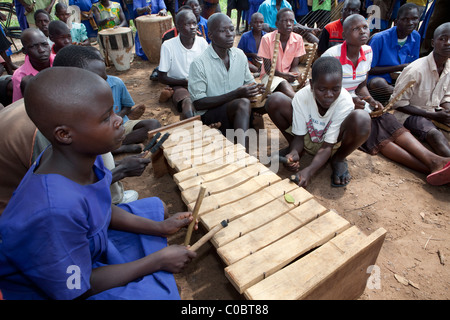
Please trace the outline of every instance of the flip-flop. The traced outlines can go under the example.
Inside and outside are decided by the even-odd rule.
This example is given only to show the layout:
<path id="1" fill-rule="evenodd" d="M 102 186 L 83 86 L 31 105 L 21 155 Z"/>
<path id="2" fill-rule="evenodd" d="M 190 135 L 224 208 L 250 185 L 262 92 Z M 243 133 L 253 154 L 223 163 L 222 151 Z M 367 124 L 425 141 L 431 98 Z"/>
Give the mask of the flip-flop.
<path id="1" fill-rule="evenodd" d="M 442 185 L 446 185 L 444 184 L 450 183 L 450 162 L 448 162 L 442 169 L 431 174 L 427 176 L 426 180 L 429 184 L 437 186 Z"/>
<path id="2" fill-rule="evenodd" d="M 343 187 L 347 186 L 350 181 L 351 177 L 348 170 L 348 166 L 347 162 L 342 162 L 345 170 L 341 173 L 338 174 L 332 165 L 333 172 L 331 175 L 331 186 L 334 187 Z M 336 176 L 338 178 L 342 181 L 344 178 L 348 177 L 350 178 L 347 183 L 343 184 L 335 184 L 334 181 Z"/>

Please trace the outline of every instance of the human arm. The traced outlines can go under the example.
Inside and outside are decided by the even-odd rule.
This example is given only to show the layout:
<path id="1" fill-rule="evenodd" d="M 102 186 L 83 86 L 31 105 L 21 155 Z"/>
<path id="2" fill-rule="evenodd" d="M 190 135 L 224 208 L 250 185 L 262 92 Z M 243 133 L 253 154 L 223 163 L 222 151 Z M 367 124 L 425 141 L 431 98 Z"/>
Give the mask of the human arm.
<path id="1" fill-rule="evenodd" d="M 163 72 L 159 71 L 158 74 L 158 79 L 160 83 L 173 86 L 187 86 L 188 84 L 188 80 L 186 79 L 176 79 L 168 76 L 167 73 L 168 72 Z"/>
<path id="2" fill-rule="evenodd" d="M 389 73 L 400 71 L 401 71 L 406 67 L 408 66 L 408 63 L 404 63 L 406 64 L 402 64 L 390 66 L 378 66 L 372 67 L 370 71 L 369 70 L 369 74 L 374 75 L 384 74 Z"/>
<path id="3" fill-rule="evenodd" d="M 373 109 L 374 111 L 383 109 L 383 105 L 372 97 L 367 87 L 367 79 L 366 79 L 355 89 L 356 97 L 353 97 L 353 101 L 355 105 L 355 109 L 364 109 L 365 105 L 365 102 L 369 103 L 369 104 Z"/>
<path id="4" fill-rule="evenodd" d="M 410 115 L 414 115 L 421 116 L 430 120 L 432 120 L 448 125 L 450 125 L 450 110 L 448 107 L 448 103 L 444 103 L 446 104 L 443 104 L 446 108 L 441 111 L 435 112 L 426 110 L 410 105 L 405 106 L 396 108 L 396 110 Z"/>
<path id="5" fill-rule="evenodd" d="M 248 85 L 243 85 L 234 90 L 224 94 L 216 96 L 206 97 L 199 99 L 194 101 L 194 105 L 197 110 L 206 110 L 214 108 L 239 98 L 251 98 L 263 92 L 262 91 L 263 86 L 260 84 L 255 83 Z"/>
<path id="6" fill-rule="evenodd" d="M 140 176 L 151 161 L 151 159 L 144 158 L 145 153 L 138 155 L 134 155 L 126 157 L 119 161 L 115 162 L 115 168 L 111 170 L 112 176 L 112 184 L 126 177 L 136 176 Z"/>
<path id="7" fill-rule="evenodd" d="M 120 24 L 115 26 L 116 27 L 126 27 L 128 24 L 127 20 L 126 20 L 124 12 L 120 6 L 119 9 L 119 14 Z"/>
<path id="8" fill-rule="evenodd" d="M 151 12 L 151 4 L 147 5 L 149 6 L 140 7 L 135 9 L 137 16 L 140 16 L 148 13 L 149 15 Z"/>
<path id="9" fill-rule="evenodd" d="M 46 11 L 50 14 L 54 5 L 56 0 L 51 0 L 48 6 L 46 7 L 45 8 Z"/>

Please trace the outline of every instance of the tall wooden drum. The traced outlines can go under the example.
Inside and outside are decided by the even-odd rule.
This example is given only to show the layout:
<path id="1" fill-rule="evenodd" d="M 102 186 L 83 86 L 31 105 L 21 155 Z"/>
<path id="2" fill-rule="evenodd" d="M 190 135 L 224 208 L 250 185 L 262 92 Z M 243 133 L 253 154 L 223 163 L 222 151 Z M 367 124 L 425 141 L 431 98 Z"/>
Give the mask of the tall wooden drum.
<path id="1" fill-rule="evenodd" d="M 162 41 L 162 37 L 164 33 L 172 27 L 172 17 L 168 15 L 169 16 L 161 16 L 154 14 L 150 15 L 146 15 L 142 16 L 136 18 L 136 26 L 140 43 L 142 47 L 145 54 L 148 58 L 150 63 L 159 63 L 160 56 L 160 52 Z"/>

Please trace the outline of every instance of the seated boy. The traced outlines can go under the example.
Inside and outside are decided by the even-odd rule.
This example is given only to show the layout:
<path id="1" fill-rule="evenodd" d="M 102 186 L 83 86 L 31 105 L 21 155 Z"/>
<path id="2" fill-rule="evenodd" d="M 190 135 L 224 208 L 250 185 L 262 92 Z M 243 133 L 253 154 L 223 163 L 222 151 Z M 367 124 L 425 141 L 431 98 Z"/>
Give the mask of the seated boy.
<path id="1" fill-rule="evenodd" d="M 24 299 L 29 300 L 52 299 L 71 300 L 76 298 L 85 299 L 180 299 L 173 273 L 181 271 L 197 254 L 182 245 L 167 245 L 167 237 L 193 221 L 192 213 L 182 212 L 165 219 L 168 214 L 162 201 L 158 197 L 146 198 L 123 205 L 112 205 L 109 190 L 111 175 L 99 155 L 117 148 L 124 137 L 122 119 L 112 111 L 113 99 L 110 88 L 104 80 L 92 72 L 78 68 L 58 67 L 45 70 L 32 79 L 25 90 L 25 106 L 27 114 L 43 135 L 51 142 L 51 146 L 43 151 L 24 177 L 0 218 L 0 285 L 4 298 L 8 300 Z"/>
<path id="2" fill-rule="evenodd" d="M 390 74 L 400 72 L 410 63 L 419 58 L 420 44 L 420 34 L 415 30 L 419 21 L 419 16 L 417 6 L 412 3 L 408 3 L 400 7 L 394 27 L 375 34 L 368 44 L 372 47 L 373 53 L 372 67 L 369 72 L 368 83 L 368 88 L 374 98 L 384 104 L 388 101 L 393 91 L 394 85 L 394 81 Z"/>
<path id="3" fill-rule="evenodd" d="M 448 138 L 436 125 L 443 124 L 450 127 L 450 52 L 449 48 L 450 30 L 450 24 L 448 22 L 439 26 L 434 32 L 432 43 L 434 49 L 430 54 L 415 61 L 405 68 L 397 80 L 397 83 L 393 93 L 394 96 L 411 80 L 417 81 L 412 88 L 408 89 L 394 105 L 396 110 L 395 115 L 404 125 L 408 129 L 422 142 L 427 142 L 437 154 L 448 157 L 450 156 L 450 147 Z"/>
<path id="4" fill-rule="evenodd" d="M 249 99 L 261 93 L 261 86 L 255 83 L 254 79 L 248 67 L 247 59 L 242 50 L 233 47 L 235 35 L 234 25 L 229 17 L 222 13 L 217 13 L 208 18 L 208 24 L 209 36 L 212 42 L 204 52 L 190 64 L 188 87 L 197 115 L 201 115 L 202 122 L 208 125 L 220 124 L 220 130 L 226 136 L 226 129 L 241 129 L 245 132 L 249 129 L 251 116 L 251 103 Z M 248 147 L 247 141 L 238 141 Z"/>
<path id="5" fill-rule="evenodd" d="M 193 116 L 193 106 L 187 89 L 189 69 L 191 62 L 197 57 L 201 55 L 208 45 L 205 39 L 197 36 L 197 21 L 194 13 L 190 10 L 182 10 L 176 16 L 176 27 L 179 33 L 177 37 L 168 40 L 163 43 L 161 49 L 159 69 L 159 81 L 164 84 L 168 85 L 173 89 L 172 101 L 177 110 L 182 113 L 182 118 L 186 119 Z"/>
<path id="6" fill-rule="evenodd" d="M 256 73 L 260 72 L 262 63 L 262 59 L 258 56 L 258 52 L 260 45 L 262 37 L 267 33 L 262 29 L 264 22 L 264 18 L 262 14 L 256 11 L 251 17 L 250 24 L 250 31 L 243 33 L 237 47 L 244 51 L 244 52 L 248 58 L 248 62 L 251 73 Z"/>
<path id="7" fill-rule="evenodd" d="M 274 124 L 278 127 L 289 144 L 289 150 L 286 156 L 289 162 L 288 169 L 298 171 L 300 167 L 299 161 L 304 151 L 314 155 L 312 162 L 298 173 L 299 185 L 306 187 L 315 173 L 330 159 L 332 168 L 331 185 L 335 187 L 342 187 L 347 185 L 351 178 L 345 158 L 367 140 L 370 132 L 370 117 L 368 113 L 362 110 L 354 110 L 354 104 L 350 93 L 342 87 L 342 67 L 338 59 L 331 57 L 322 57 L 314 62 L 312 69 L 312 78 L 309 85 L 297 92 L 292 100 L 285 95 L 278 93 L 272 94 L 268 99 L 266 106 L 269 115 Z"/>
<path id="8" fill-rule="evenodd" d="M 66 46 L 71 45 L 72 43 L 71 33 L 67 24 L 62 21 L 58 20 L 50 21 L 49 28 L 49 36 L 50 40 L 54 43 L 51 49 L 53 54 L 55 54 L 61 49 Z"/>
<path id="9" fill-rule="evenodd" d="M 17 69 L 15 71 L 12 78 L 13 88 L 13 97 L 12 101 L 14 102 L 23 97 L 21 87 L 22 79 L 27 76 L 33 76 L 42 70 L 52 66 L 53 60 L 55 55 L 51 53 L 51 49 L 47 41 L 47 37 L 38 29 L 34 28 L 28 28 L 21 33 L 21 40 L 23 47 L 23 51 L 25 54 L 25 60 L 23 65 Z"/>
<path id="10" fill-rule="evenodd" d="M 299 75 L 299 71 L 298 66 L 300 57 L 305 54 L 305 50 L 302 37 L 299 34 L 292 32 L 295 21 L 293 10 L 286 8 L 282 8 L 276 16 L 276 25 L 278 29 L 263 36 L 257 55 L 263 58 L 263 66 L 261 69 L 261 83 L 268 84 L 274 50 L 276 34 L 280 33 L 280 42 L 278 50 L 278 56 L 276 66 L 275 75 L 272 81 L 270 92 L 280 91 L 293 99 L 295 92 L 291 84 L 295 82 Z"/>
<path id="11" fill-rule="evenodd" d="M 55 14 L 57 18 L 69 26 L 70 32 L 72 40 L 72 44 L 87 46 L 90 45 L 90 41 L 89 41 L 85 25 L 81 23 L 78 23 L 73 21 L 69 23 L 68 20 L 70 16 L 70 13 L 66 4 L 60 2 L 55 5 Z"/>

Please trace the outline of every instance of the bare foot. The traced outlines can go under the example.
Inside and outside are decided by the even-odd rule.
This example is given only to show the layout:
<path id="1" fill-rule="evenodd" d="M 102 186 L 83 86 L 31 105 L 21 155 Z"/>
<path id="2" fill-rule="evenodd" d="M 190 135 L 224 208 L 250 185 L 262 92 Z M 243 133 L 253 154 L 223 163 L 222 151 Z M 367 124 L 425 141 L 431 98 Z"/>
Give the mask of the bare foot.
<path id="1" fill-rule="evenodd" d="M 131 120 L 138 120 L 144 113 L 146 109 L 145 105 L 141 104 L 136 106 L 135 106 L 130 110 L 132 111 L 128 114 L 128 118 Z"/>
<path id="2" fill-rule="evenodd" d="M 159 102 L 165 102 L 169 100 L 172 96 L 173 94 L 173 90 L 169 85 L 162 90 L 160 95 Z"/>

